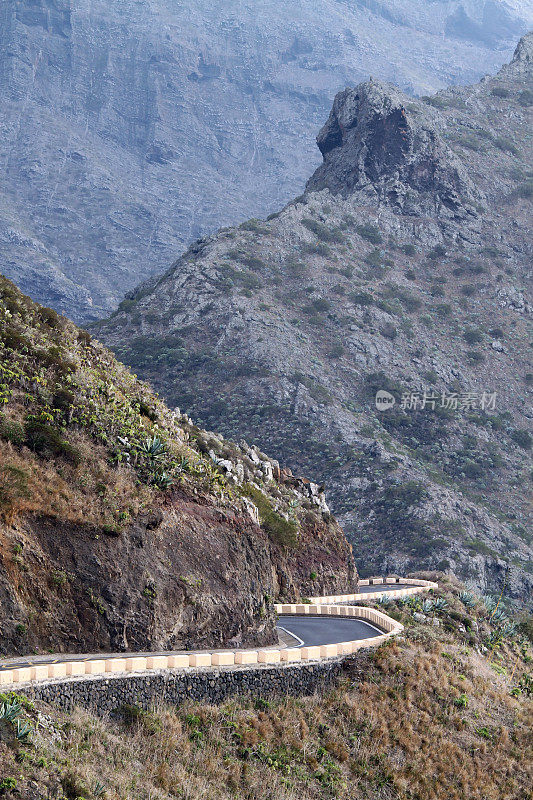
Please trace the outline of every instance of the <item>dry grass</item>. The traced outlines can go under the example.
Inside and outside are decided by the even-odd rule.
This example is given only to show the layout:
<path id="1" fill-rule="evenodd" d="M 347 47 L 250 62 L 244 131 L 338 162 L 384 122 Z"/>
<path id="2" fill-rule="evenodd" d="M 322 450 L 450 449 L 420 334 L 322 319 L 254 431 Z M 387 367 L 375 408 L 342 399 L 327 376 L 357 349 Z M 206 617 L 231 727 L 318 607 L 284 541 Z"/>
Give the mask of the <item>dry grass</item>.
<path id="1" fill-rule="evenodd" d="M 134 518 L 143 508 L 156 505 L 159 492 L 152 487 L 140 484 L 134 471 L 126 467 L 119 468 L 110 464 L 104 447 L 97 445 L 81 432 L 73 432 L 70 438 L 82 455 L 81 463 L 76 465 L 51 459 L 45 460 L 26 448 L 16 449 L 11 443 L 0 440 L 0 492 L 5 491 L 0 511 L 6 522 L 12 522 L 18 515 L 33 514 L 54 517 L 71 522 L 99 526 L 117 526 L 121 520 Z M 15 472 L 22 479 L 15 483 L 12 477 Z"/>
<path id="2" fill-rule="evenodd" d="M 20 788 L 32 778 L 37 782 L 66 786 L 68 797 L 93 797 L 98 781 L 104 785 L 107 800 L 167 800 L 174 797 L 192 800 L 226 800 L 236 797 L 248 800 L 311 800 L 332 797 L 348 800 L 355 798 L 414 800 L 526 800 L 530 795 L 532 742 L 530 728 L 532 704 L 526 697 L 511 698 L 509 678 L 496 674 L 485 659 L 458 646 L 425 650 L 421 645 L 404 642 L 384 646 L 364 662 L 360 658 L 353 663 L 342 685 L 320 698 L 283 699 L 266 704 L 240 698 L 217 707 L 198 704 L 129 715 L 129 720 L 101 720 L 82 710 L 59 720 L 60 737 L 54 742 L 48 732 L 39 737 L 20 767 L 7 749 L 0 753 L 3 774 L 26 774 Z"/>

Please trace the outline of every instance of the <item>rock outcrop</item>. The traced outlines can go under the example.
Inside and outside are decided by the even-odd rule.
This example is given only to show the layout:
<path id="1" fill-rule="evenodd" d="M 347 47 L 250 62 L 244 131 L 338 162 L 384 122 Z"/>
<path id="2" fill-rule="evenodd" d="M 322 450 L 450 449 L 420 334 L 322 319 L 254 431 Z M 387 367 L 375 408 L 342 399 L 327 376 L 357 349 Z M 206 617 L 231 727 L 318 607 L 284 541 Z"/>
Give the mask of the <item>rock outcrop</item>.
<path id="1" fill-rule="evenodd" d="M 308 192 L 328 189 L 333 193 L 345 196 L 356 195 L 357 202 L 384 203 L 405 214 L 444 214 L 461 219 L 468 212 L 475 214 L 475 204 L 482 200 L 482 195 L 475 187 L 461 161 L 444 141 L 437 129 L 419 105 L 415 105 L 404 95 L 391 86 L 373 80 L 338 94 L 328 121 L 319 134 L 317 142 L 324 161 L 307 184 Z"/>

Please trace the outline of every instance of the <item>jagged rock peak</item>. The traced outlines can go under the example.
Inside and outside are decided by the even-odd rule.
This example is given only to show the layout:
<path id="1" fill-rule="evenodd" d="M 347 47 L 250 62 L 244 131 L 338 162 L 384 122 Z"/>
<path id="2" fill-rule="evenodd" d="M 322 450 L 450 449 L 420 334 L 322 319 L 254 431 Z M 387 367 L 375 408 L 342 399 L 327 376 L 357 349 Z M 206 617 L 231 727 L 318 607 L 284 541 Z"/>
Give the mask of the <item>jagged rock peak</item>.
<path id="1" fill-rule="evenodd" d="M 528 64 L 533 68 L 533 31 L 530 31 L 521 38 L 515 50 L 512 61 L 513 64 L 517 63 Z"/>
<path id="2" fill-rule="evenodd" d="M 318 135 L 317 143 L 324 160 L 306 186 L 309 192 L 327 188 L 335 194 L 349 195 L 359 192 L 409 213 L 437 212 L 445 215 L 462 216 L 474 210 L 468 205 L 478 202 L 480 197 L 459 160 L 445 143 L 436 129 L 424 104 L 416 104 L 392 85 L 370 79 L 354 88 L 348 88 L 336 96 L 329 119 Z"/>

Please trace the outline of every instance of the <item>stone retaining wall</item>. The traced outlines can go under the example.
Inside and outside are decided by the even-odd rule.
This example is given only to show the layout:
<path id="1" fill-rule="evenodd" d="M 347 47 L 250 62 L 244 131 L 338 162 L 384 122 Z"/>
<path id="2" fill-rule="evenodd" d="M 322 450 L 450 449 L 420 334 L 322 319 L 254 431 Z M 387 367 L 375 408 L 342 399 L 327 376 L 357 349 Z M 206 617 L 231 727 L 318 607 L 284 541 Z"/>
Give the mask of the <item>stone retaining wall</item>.
<path id="1" fill-rule="evenodd" d="M 78 706 L 89 708 L 100 714 L 111 713 L 124 705 L 135 705 L 148 710 L 154 703 L 179 704 L 187 700 L 193 700 L 217 704 L 234 695 L 250 695 L 256 698 L 270 699 L 274 696 L 293 696 L 310 695 L 331 685 L 342 673 L 344 659 L 338 658 L 311 664 L 264 666 L 155 672 L 149 674 L 100 678 L 78 678 L 52 683 L 34 684 L 24 687 L 24 692 L 30 699 L 53 703 L 66 711 Z"/>

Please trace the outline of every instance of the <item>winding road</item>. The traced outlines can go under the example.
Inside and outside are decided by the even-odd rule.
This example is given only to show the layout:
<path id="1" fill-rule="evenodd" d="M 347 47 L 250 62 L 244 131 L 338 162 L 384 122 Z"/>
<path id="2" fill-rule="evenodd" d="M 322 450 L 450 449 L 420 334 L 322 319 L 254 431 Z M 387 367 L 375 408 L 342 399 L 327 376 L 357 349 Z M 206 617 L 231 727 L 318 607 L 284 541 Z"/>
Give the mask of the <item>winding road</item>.
<path id="1" fill-rule="evenodd" d="M 437 586 L 429 581 L 388 583 L 385 578 L 368 585 L 360 585 L 357 594 L 327 598 L 314 598 L 306 605 L 278 605 L 280 645 L 256 650 L 183 651 L 163 652 L 31 655 L 8 658 L 0 661 L 0 686 L 12 683 L 51 679 L 71 676 L 91 675 L 112 672 L 193 666 L 210 666 L 304 660 L 354 652 L 367 639 L 370 646 L 380 643 L 388 636 L 400 631 L 403 627 L 382 612 L 354 605 L 369 595 L 374 599 L 385 594 L 400 597 L 410 594 L 424 592 Z"/>

